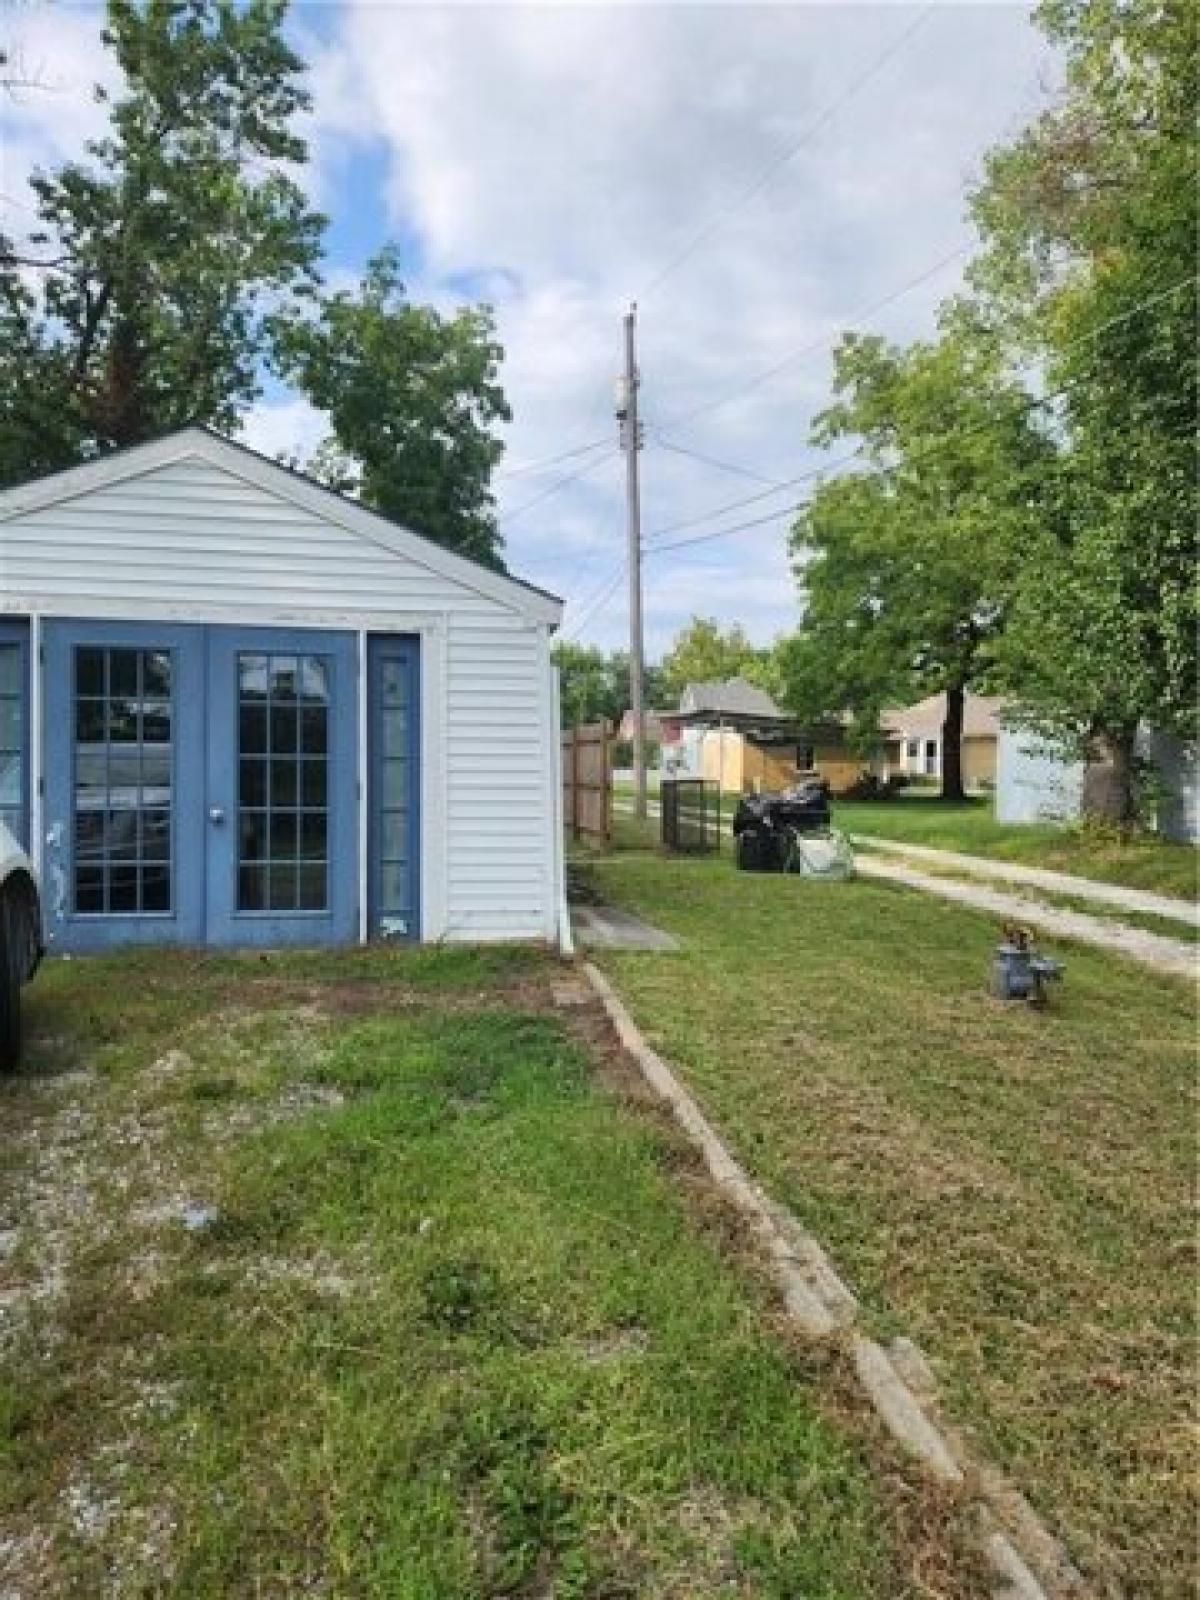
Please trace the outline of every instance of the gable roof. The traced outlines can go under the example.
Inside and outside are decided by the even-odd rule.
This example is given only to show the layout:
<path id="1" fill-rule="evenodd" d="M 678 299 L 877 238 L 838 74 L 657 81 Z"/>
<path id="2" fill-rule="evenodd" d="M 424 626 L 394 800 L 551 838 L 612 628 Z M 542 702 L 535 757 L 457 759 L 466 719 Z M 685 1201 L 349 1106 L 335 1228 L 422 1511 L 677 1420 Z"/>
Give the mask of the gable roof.
<path id="1" fill-rule="evenodd" d="M 928 697 L 908 707 L 883 711 L 880 717 L 880 730 L 886 733 L 902 737 L 937 736 L 941 734 L 946 710 L 946 696 L 943 692 Z M 973 695 L 965 695 L 963 737 L 997 737 L 999 730 L 999 715 L 1006 703 L 1002 698 Z"/>
<path id="2" fill-rule="evenodd" d="M 498 572 L 469 557 L 458 554 L 303 474 L 202 426 L 192 426 L 159 438 L 109 453 L 90 461 L 0 491 L 0 523 L 190 458 L 203 460 L 411 562 L 471 589 L 533 620 L 555 627 L 560 623 L 564 604 L 560 598 L 522 580 Z"/>
<path id="3" fill-rule="evenodd" d="M 680 699 L 680 713 L 699 715 L 706 714 L 739 717 L 784 719 L 784 714 L 769 694 L 740 676 L 730 680 L 690 683 L 685 688 Z"/>

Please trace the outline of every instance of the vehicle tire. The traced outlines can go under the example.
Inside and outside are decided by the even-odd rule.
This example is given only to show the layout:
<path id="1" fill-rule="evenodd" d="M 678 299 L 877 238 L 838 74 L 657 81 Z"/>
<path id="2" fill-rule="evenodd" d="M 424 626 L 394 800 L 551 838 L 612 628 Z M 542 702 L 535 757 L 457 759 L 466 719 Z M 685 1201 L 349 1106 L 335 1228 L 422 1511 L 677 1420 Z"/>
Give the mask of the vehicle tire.
<path id="1" fill-rule="evenodd" d="M 24 913 L 8 895 L 0 903 L 0 1071 L 15 1071 L 21 1063 L 23 1041 L 21 995 L 25 946 Z"/>

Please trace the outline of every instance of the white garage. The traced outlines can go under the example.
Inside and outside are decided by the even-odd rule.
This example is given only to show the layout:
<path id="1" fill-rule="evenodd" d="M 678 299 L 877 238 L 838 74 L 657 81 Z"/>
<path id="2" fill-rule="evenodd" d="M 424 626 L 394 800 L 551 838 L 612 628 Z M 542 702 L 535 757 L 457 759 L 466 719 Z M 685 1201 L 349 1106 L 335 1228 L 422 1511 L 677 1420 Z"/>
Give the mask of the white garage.
<path id="1" fill-rule="evenodd" d="M 85 951 L 127 942 L 268 945 L 394 938 L 432 940 L 559 939 L 563 913 L 557 692 L 549 645 L 563 608 L 556 597 L 460 557 L 300 475 L 202 429 L 191 429 L 0 493 L 0 814 L 28 844 L 41 871 L 51 947 Z"/>

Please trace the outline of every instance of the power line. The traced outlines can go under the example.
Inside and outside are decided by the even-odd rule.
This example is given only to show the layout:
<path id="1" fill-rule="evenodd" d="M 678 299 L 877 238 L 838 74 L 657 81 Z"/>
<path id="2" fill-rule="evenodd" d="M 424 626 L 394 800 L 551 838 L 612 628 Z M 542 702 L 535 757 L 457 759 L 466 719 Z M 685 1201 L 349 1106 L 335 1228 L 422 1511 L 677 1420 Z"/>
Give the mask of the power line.
<path id="1" fill-rule="evenodd" d="M 647 545 L 647 555 L 654 555 L 711 541 L 773 522 L 784 516 L 792 515 L 807 504 L 807 500 L 800 500 L 742 523 L 673 541 Z M 857 449 L 833 461 L 825 463 L 793 480 L 794 484 L 828 476 L 839 468 L 860 458 L 860 451 Z"/>
<path id="2" fill-rule="evenodd" d="M 787 356 L 716 398 L 665 419 L 667 426 L 673 427 L 688 423 L 700 416 L 721 408 L 773 379 L 809 354 L 826 348 L 829 341 L 827 334 L 790 352 Z M 935 276 L 956 260 L 971 252 L 973 245 L 969 240 L 942 257 L 918 275 L 883 297 L 851 313 L 851 319 L 857 321 L 873 315 L 895 303 Z"/>
<path id="3" fill-rule="evenodd" d="M 842 106 L 870 82 L 928 19 L 935 9 L 935 4 L 928 4 L 918 15 L 806 128 L 795 142 L 766 165 L 748 187 L 724 207 L 679 251 L 664 264 L 646 284 L 637 299 L 643 300 L 720 230 L 726 219 L 744 206 L 767 186 L 778 171 L 790 163 L 803 147 L 824 128 Z"/>
<path id="4" fill-rule="evenodd" d="M 588 475 L 613 457 L 617 452 L 615 447 L 610 447 L 605 453 L 557 480 L 521 506 L 500 515 L 497 519 L 498 524 L 508 523 L 523 515 L 546 499 L 557 493 L 570 484 Z"/>
<path id="5" fill-rule="evenodd" d="M 783 486 L 780 481 L 742 467 L 708 455 L 670 440 L 654 429 L 654 437 L 661 448 L 746 479 L 778 488 Z"/>
<path id="6" fill-rule="evenodd" d="M 792 488 L 840 465 L 850 456 L 783 481 L 773 489 L 768 489 L 732 501 L 708 511 L 662 527 L 647 535 L 647 549 L 675 548 L 679 545 L 698 542 L 703 539 L 677 541 L 668 546 L 654 543 L 668 535 L 764 501 L 785 489 Z M 1064 355 L 1096 338 L 1105 331 L 1129 321 L 1135 316 L 1191 286 L 1194 280 L 1189 276 L 1099 324 L 1065 345 L 1057 354 Z M 1056 398 L 1071 391 L 1069 387 L 1052 392 L 1041 399 L 1030 397 L 1031 407 L 1040 406 L 1045 399 Z M 768 521 L 772 516 L 785 514 L 781 511 L 757 520 Z"/>
<path id="7" fill-rule="evenodd" d="M 800 511 L 809 502 L 804 499 L 741 523 L 666 543 L 648 543 L 646 555 L 655 555 L 712 541 L 763 526 Z M 1157 293 L 1092 328 L 1064 346 L 1058 355 L 1064 355 L 1096 338 L 1105 331 L 1130 321 L 1133 317 L 1193 285 L 1195 279 L 1188 277 Z M 1024 416 L 1070 394 L 1081 380 L 1077 378 L 1037 396 L 1025 396 Z M 860 458 L 860 450 L 856 449 L 832 462 L 824 463 L 792 480 L 791 484 L 827 476 L 842 466 Z M 938 456 L 938 447 L 931 447 L 893 465 L 876 468 L 876 475 L 891 474 Z M 760 495 L 749 497 L 708 515 L 713 516 L 767 497 Z M 958 430 L 956 437 L 970 436 L 992 425 L 990 421 L 983 421 L 974 427 Z M 691 518 L 691 525 L 707 518 Z M 677 528 L 689 524 L 675 524 Z"/>
<path id="8" fill-rule="evenodd" d="M 772 488 L 762 490 L 755 494 L 744 496 L 723 505 L 664 526 L 647 535 L 648 544 L 661 539 L 667 535 L 708 521 L 712 519 L 771 498 L 808 480 L 812 474 L 807 472 L 779 482 Z"/>
<path id="9" fill-rule="evenodd" d="M 583 614 L 563 636 L 564 641 L 572 641 L 577 638 L 587 626 L 604 608 L 610 601 L 624 579 L 628 564 L 623 560 L 598 589 L 596 589 L 584 604 Z"/>
<path id="10" fill-rule="evenodd" d="M 511 467 L 501 467 L 496 474 L 497 477 L 513 478 L 539 473 L 563 462 L 591 452 L 610 443 L 609 437 L 605 436 L 586 444 L 570 449 L 554 456 Z"/>

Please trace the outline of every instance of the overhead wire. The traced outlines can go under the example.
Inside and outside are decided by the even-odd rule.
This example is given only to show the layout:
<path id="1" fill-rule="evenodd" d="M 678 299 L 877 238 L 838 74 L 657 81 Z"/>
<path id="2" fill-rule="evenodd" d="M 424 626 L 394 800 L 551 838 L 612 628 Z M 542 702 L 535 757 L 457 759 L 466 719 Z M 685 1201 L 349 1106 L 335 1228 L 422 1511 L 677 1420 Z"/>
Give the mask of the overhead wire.
<path id="1" fill-rule="evenodd" d="M 763 501 L 782 491 L 832 471 L 860 455 L 857 450 L 850 455 L 822 465 L 779 484 L 777 488 L 760 491 L 666 526 L 646 536 L 646 552 L 682 547 L 741 530 L 741 526 L 667 544 L 659 542 L 668 535 Z M 1192 285 L 1195 280 L 1189 276 L 1150 296 L 1090 329 L 1063 347 L 1059 354 L 1064 355 L 1086 344 L 1104 332 L 1127 322 L 1137 315 Z M 1029 396 L 1027 410 L 1038 409 L 1051 400 L 1070 393 L 1073 385 L 1068 385 L 1040 396 Z M 758 526 L 798 509 L 797 505 L 785 507 L 756 519 L 750 526 Z M 926 452 L 917 459 L 926 459 Z"/>
<path id="2" fill-rule="evenodd" d="M 808 355 L 828 347 L 830 335 L 825 334 L 793 350 L 783 358 L 715 398 L 665 418 L 662 426 L 674 428 L 721 408 L 769 382 Z M 897 302 L 934 277 L 952 263 L 968 254 L 974 243 L 967 241 L 940 258 L 919 274 L 886 295 L 852 312 L 851 319 L 856 321 L 871 316 Z"/>
<path id="3" fill-rule="evenodd" d="M 606 606 L 624 578 L 629 564 L 623 560 L 618 566 L 583 605 L 583 613 L 563 635 L 564 641 L 571 641 L 577 638 L 588 625 Z"/>
<path id="4" fill-rule="evenodd" d="M 609 450 L 570 473 L 558 479 L 522 505 L 509 511 L 503 513 L 496 519 L 499 524 L 510 523 L 571 484 L 587 476 L 619 453 L 615 445 L 610 445 Z"/>
<path id="5" fill-rule="evenodd" d="M 659 446 L 668 451 L 743 478 L 776 488 L 784 487 L 781 481 L 680 444 L 667 438 L 656 429 L 651 428 L 651 434 Z"/>
<path id="6" fill-rule="evenodd" d="M 500 467 L 497 471 L 496 476 L 510 479 L 539 473 L 570 459 L 590 453 L 611 442 L 610 437 L 607 435 L 601 438 L 565 451 L 550 457 L 510 467 Z"/>
<path id="7" fill-rule="evenodd" d="M 832 119 L 845 103 L 862 90 L 905 45 L 936 9 L 936 2 L 926 6 L 818 115 L 787 149 L 773 157 L 745 189 L 730 201 L 648 280 L 637 297 L 640 301 L 646 299 L 675 271 L 720 230 L 727 219 L 758 195 Z"/>

